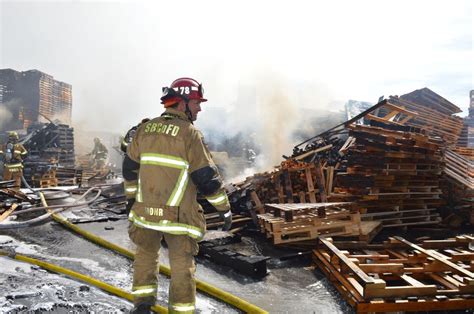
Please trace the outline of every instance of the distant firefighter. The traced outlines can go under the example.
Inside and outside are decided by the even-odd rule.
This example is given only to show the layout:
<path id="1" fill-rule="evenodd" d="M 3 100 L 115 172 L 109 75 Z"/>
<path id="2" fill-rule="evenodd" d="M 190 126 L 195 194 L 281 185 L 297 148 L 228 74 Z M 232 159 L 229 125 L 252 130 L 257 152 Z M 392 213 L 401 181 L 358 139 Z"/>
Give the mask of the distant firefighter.
<path id="1" fill-rule="evenodd" d="M 94 137 L 94 147 L 92 151 L 88 155 L 92 157 L 93 161 L 93 167 L 99 170 L 103 169 L 104 168 L 107 161 L 108 155 L 108 150 L 105 145 L 101 143 L 100 139 L 96 137 L 95 139 Z"/>
<path id="2" fill-rule="evenodd" d="M 27 155 L 27 151 L 22 144 L 18 143 L 19 137 L 17 132 L 10 132 L 9 134 L 7 143 L 2 145 L 0 148 L 0 155 L 2 157 L 4 164 L 3 180 L 15 180 L 15 189 L 19 190 L 21 186 L 21 178 L 23 174 L 23 161 Z"/>

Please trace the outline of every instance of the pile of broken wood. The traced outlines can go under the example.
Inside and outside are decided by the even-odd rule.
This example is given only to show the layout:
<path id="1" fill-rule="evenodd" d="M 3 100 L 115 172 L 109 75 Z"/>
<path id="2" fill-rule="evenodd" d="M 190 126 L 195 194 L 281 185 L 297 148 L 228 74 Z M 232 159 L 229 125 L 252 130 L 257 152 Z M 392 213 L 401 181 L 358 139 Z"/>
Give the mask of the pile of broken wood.
<path id="1" fill-rule="evenodd" d="M 78 181 L 76 174 L 64 177 L 54 175 L 55 169 L 66 169 L 74 171 L 75 154 L 74 151 L 74 129 L 64 124 L 56 124 L 51 122 L 47 124 L 38 123 L 28 129 L 28 134 L 20 141 L 28 151 L 28 156 L 24 163 L 24 177 L 31 186 L 36 187 L 48 187 L 66 185 L 72 185 L 72 181 Z"/>
<path id="2" fill-rule="evenodd" d="M 335 233 L 362 241 L 371 241 L 381 228 L 405 227 L 438 224 L 441 220 L 438 209 L 446 204 L 443 175 L 451 173 L 464 180 L 464 185 L 472 181 L 472 163 L 460 162 L 463 157 L 455 158 L 447 148 L 453 148 L 462 128 L 462 120 L 451 115 L 460 109 L 441 98 L 436 102 L 436 94 L 426 89 L 399 97 L 390 97 L 347 121 L 296 146 L 292 156 L 271 172 L 257 174 L 243 182 L 233 185 L 228 189 L 231 202 L 236 211 L 250 213 L 263 232 L 276 244 L 297 243 L 315 239 L 321 235 Z M 340 219 L 331 219 L 329 215 L 322 220 L 317 215 L 317 208 L 330 207 L 330 203 L 353 202 L 360 215 L 358 224 L 352 220 L 353 228 L 345 227 L 324 231 L 319 227 L 329 222 L 341 223 Z M 277 215 L 283 210 L 296 211 L 304 214 L 295 214 L 295 221 L 288 221 Z M 437 124 L 447 122 L 442 128 L 436 128 Z M 462 189 L 458 186 L 454 189 L 459 193 Z M 349 207 L 341 210 L 350 212 Z M 467 190 L 472 192 L 472 185 Z"/>

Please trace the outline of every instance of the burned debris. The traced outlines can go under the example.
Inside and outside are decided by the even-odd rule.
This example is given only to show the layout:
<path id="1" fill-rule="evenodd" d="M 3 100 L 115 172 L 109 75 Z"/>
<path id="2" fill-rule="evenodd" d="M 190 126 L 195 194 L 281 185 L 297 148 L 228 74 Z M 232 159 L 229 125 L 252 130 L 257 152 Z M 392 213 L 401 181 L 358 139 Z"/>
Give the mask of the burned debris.
<path id="1" fill-rule="evenodd" d="M 448 132 L 436 127 L 427 128 L 420 121 L 424 121 L 419 113 L 425 107 L 429 110 L 440 110 L 438 114 L 459 122 L 457 118 L 449 115 L 456 112 L 445 104 L 442 111 L 425 100 L 426 94 L 435 94 L 427 89 L 425 89 L 400 97 L 390 97 L 346 122 L 296 146 L 292 156 L 283 161 L 274 171 L 249 177 L 245 182 L 234 185 L 230 195 L 237 208 L 247 209 L 263 216 L 265 207 L 261 204 L 353 202 L 359 206 L 362 222 L 379 221 L 384 228 L 426 225 L 438 225 L 441 219 L 438 209 L 454 201 L 443 189 L 446 180 L 455 181 L 457 185 L 452 196 L 472 189 L 472 162 L 455 151 L 473 151 L 469 148 L 456 147 L 462 126 Z M 409 110 L 399 105 L 407 104 L 408 99 L 419 103 L 411 103 Z M 469 198 L 468 194 L 457 198 L 460 199 Z M 274 213 L 271 205 L 267 212 Z M 417 93 L 421 98 L 413 98 Z"/>
<path id="2" fill-rule="evenodd" d="M 29 152 L 29 156 L 24 163 L 24 176 L 27 181 L 33 187 L 52 187 L 57 186 L 80 185 L 82 181 L 82 177 L 80 169 L 75 169 L 74 132 L 73 128 L 63 124 L 58 124 L 51 122 L 47 124 L 39 123 L 32 126 L 28 129 L 28 134 L 20 141 Z"/>

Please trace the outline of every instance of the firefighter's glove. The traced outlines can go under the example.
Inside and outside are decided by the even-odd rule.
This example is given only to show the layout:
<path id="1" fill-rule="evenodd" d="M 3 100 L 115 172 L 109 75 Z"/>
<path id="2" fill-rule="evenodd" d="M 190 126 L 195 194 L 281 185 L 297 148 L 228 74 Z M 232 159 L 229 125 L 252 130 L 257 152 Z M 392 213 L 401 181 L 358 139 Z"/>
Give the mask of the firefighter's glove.
<path id="1" fill-rule="evenodd" d="M 230 210 L 226 212 L 219 212 L 220 217 L 224 222 L 224 224 L 222 228 L 222 231 L 226 231 L 230 230 L 232 223 L 232 213 Z"/>
<path id="2" fill-rule="evenodd" d="M 127 200 L 126 209 L 126 214 L 128 215 L 130 212 L 132 207 L 135 202 L 135 198 L 132 198 Z"/>

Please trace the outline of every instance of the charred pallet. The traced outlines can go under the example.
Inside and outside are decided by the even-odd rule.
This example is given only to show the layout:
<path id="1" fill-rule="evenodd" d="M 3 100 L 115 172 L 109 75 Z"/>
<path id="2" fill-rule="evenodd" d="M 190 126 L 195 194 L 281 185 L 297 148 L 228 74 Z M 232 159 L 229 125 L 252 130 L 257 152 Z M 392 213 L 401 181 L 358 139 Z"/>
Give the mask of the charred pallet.
<path id="1" fill-rule="evenodd" d="M 240 237 L 233 235 L 222 238 L 206 240 L 200 242 L 199 258 L 200 257 L 208 259 L 214 263 L 230 267 L 237 272 L 258 279 L 265 277 L 267 274 L 267 261 L 271 257 L 263 256 L 248 256 L 232 250 L 227 247 L 227 245 L 240 242 Z"/>

